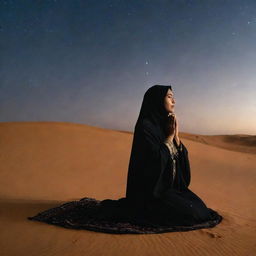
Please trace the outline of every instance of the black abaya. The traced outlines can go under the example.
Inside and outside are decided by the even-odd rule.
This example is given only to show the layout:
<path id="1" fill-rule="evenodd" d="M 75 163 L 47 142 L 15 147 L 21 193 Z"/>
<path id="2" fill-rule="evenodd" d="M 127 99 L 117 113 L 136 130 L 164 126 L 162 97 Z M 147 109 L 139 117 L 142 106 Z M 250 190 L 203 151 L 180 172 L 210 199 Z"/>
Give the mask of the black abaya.
<path id="1" fill-rule="evenodd" d="M 188 155 L 188 151 L 185 145 L 181 141 L 179 147 L 174 139 L 174 143 L 178 151 L 178 155 L 176 163 L 176 173 L 173 180 L 173 164 L 169 149 L 161 136 L 160 128 L 155 125 L 147 119 L 144 119 L 141 124 L 136 127 L 138 129 L 136 134 L 138 137 L 134 137 L 133 146 L 133 150 L 131 154 L 127 184 L 126 197 L 131 205 L 135 205 L 144 212 L 149 213 L 148 208 L 152 211 L 150 218 L 154 218 L 156 222 L 160 221 L 166 224 L 177 225 L 194 225 L 209 220 L 219 219 L 222 217 L 211 209 L 210 210 L 199 197 L 188 188 L 191 180 L 191 173 Z"/>
<path id="2" fill-rule="evenodd" d="M 178 152 L 175 164 L 176 169 L 175 176 L 173 176 L 173 163 L 169 149 L 165 143 L 166 136 L 164 126 L 167 121 L 167 113 L 164 108 L 163 103 L 164 98 L 170 86 L 155 85 L 147 90 L 144 96 L 142 105 L 138 119 L 135 128 L 128 170 L 126 192 L 126 197 L 115 200 L 108 199 L 100 201 L 95 199 L 86 197 L 45 211 L 27 219 L 40 221 L 69 228 L 84 229 L 112 233 L 155 233 L 175 231 L 185 231 L 213 227 L 222 221 L 222 216 L 215 211 L 207 207 L 203 201 L 194 193 L 188 188 L 191 180 L 191 173 L 188 155 L 188 151 L 185 145 L 181 141 L 179 146 L 174 139 L 174 144 L 177 148 Z"/>

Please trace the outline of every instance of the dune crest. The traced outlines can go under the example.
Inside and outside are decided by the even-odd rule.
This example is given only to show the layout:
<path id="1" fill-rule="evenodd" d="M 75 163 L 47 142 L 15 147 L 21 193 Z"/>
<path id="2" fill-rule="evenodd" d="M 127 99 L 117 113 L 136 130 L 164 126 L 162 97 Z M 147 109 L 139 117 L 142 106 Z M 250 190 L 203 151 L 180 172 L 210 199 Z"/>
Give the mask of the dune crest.
<path id="1" fill-rule="evenodd" d="M 233 151 L 248 153 L 252 154 L 256 154 L 256 136 L 254 135 L 242 135 L 238 134 L 232 135 L 203 135 L 184 133 L 180 132 L 180 137 L 205 144 L 217 147 L 222 148 Z"/>

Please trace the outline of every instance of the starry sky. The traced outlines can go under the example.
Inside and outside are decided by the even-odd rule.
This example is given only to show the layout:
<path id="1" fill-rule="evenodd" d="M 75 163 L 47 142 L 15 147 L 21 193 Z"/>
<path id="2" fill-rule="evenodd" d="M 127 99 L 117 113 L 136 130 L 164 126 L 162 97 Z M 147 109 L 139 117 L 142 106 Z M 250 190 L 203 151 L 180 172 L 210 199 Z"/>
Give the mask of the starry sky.
<path id="1" fill-rule="evenodd" d="M 256 0 L 67 0 L 0 0 L 0 122 L 40 121 L 70 122 L 133 132 L 145 91 L 155 84 L 172 85 L 176 101 L 175 110 L 179 124 L 180 131 L 207 135 L 228 134 L 256 134 Z"/>

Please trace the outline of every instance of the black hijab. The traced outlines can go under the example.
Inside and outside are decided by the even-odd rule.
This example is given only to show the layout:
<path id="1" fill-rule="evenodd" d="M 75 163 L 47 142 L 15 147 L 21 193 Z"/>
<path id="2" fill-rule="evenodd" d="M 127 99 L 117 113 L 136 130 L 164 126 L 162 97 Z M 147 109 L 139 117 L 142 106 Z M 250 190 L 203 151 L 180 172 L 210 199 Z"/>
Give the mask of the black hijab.
<path id="1" fill-rule="evenodd" d="M 161 195 L 172 182 L 171 171 L 166 171 L 166 168 L 171 168 L 170 153 L 169 148 L 164 144 L 165 135 L 163 127 L 168 117 L 168 113 L 165 109 L 164 104 L 164 98 L 167 93 L 168 89 L 172 90 L 171 86 L 159 85 L 154 85 L 147 90 L 144 96 L 138 119 L 135 126 L 134 134 L 128 170 L 126 193 L 126 197 L 133 205 L 137 205 L 139 207 L 143 207 L 150 199 L 160 197 Z"/>
<path id="2" fill-rule="evenodd" d="M 165 86 L 167 85 L 154 85 L 147 90 L 144 95 L 138 119 L 136 125 L 137 127 L 137 123 L 141 121 L 144 118 L 148 118 L 152 120 L 155 124 L 158 124 L 163 127 L 166 122 L 168 117 L 168 113 L 165 109 L 164 104 L 164 99 L 167 93 L 168 89 L 172 90 L 172 89 L 171 85 Z"/>

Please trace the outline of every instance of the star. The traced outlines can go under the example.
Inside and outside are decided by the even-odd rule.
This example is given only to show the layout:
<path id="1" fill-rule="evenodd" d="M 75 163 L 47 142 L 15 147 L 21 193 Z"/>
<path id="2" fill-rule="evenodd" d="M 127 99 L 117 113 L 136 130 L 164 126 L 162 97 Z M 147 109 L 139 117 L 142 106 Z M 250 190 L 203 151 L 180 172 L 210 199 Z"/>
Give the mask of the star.
<path id="1" fill-rule="evenodd" d="M 252 18 L 252 21 L 248 21 L 247 24 L 256 23 L 256 18 Z"/>

